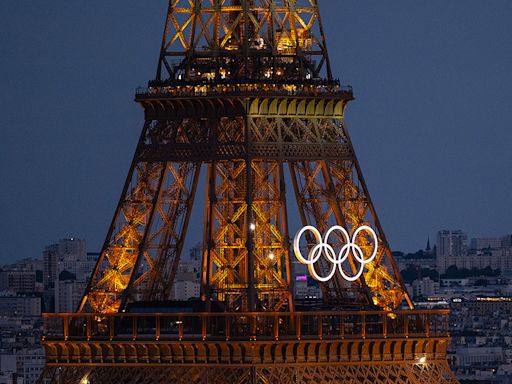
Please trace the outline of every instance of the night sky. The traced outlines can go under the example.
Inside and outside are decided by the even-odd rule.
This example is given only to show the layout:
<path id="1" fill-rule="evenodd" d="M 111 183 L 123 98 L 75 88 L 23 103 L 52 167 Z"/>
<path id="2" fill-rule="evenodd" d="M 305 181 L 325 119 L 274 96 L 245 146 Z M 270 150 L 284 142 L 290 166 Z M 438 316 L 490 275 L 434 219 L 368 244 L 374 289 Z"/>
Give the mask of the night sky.
<path id="1" fill-rule="evenodd" d="M 346 120 L 376 208 L 393 249 L 412 251 L 424 247 L 428 235 L 434 241 L 437 230 L 445 228 L 464 229 L 471 236 L 501 235 L 512 231 L 512 0 L 347 1 L 320 0 L 331 60 L 336 76 L 354 87 L 356 100 L 349 105 Z M 154 77 L 167 3 L 162 0 L 68 1 L 0 0 L 0 205 L 0 264 L 24 257 L 40 257 L 43 247 L 67 236 L 86 238 L 90 252 L 99 250 L 113 215 L 143 122 L 142 109 L 133 102 L 135 88 Z M 202 234 L 202 194 L 200 190 L 191 226 Z M 189 238 L 186 247 L 196 242 Z M 299 226 L 295 219 L 292 228 Z"/>

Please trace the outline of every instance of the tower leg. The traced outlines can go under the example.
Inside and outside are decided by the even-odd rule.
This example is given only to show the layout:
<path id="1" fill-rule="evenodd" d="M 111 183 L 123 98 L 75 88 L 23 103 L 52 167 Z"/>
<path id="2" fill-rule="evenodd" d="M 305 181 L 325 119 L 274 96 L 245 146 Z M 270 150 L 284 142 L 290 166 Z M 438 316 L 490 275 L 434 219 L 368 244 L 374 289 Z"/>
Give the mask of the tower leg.
<path id="1" fill-rule="evenodd" d="M 280 310 L 291 307 L 292 297 L 290 287 L 291 274 L 289 246 L 286 229 L 286 202 L 282 192 L 282 168 L 277 161 L 252 160 L 249 171 L 245 160 L 236 161 L 219 161 L 210 167 L 210 174 L 207 192 L 207 214 L 205 229 L 206 246 L 204 264 L 208 269 L 208 276 L 203 275 L 204 293 L 210 286 L 213 299 L 224 302 L 229 310 L 247 308 L 247 287 L 250 283 L 247 252 L 247 241 L 253 242 L 253 281 L 257 297 L 257 310 Z M 246 192 L 247 179 L 252 182 L 250 207 L 248 207 Z"/>
<path id="2" fill-rule="evenodd" d="M 185 237 L 200 170 L 200 163 L 189 161 L 169 161 L 166 152 L 161 150 L 171 140 L 182 140 L 181 136 L 186 129 L 194 129 L 194 122 L 184 121 L 160 121 L 148 120 L 145 125 L 117 208 L 104 245 L 78 310 L 93 310 L 97 312 L 116 312 L 130 301 L 144 300 L 164 300 L 168 298 Z"/>

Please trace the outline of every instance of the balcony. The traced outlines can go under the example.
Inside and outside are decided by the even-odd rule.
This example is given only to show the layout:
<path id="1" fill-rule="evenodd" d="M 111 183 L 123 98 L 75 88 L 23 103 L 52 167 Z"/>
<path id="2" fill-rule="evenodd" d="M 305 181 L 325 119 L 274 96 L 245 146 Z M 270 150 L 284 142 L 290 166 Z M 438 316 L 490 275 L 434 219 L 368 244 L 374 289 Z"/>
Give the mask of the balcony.
<path id="1" fill-rule="evenodd" d="M 160 82 L 162 83 L 152 82 L 149 87 L 140 87 L 136 89 L 136 101 L 151 99 L 171 98 L 212 97 L 289 97 L 337 98 L 349 100 L 353 99 L 353 91 L 351 86 L 347 85 L 340 85 L 338 81 L 323 81 L 315 80 L 300 82 L 279 82 L 271 81 L 259 82 L 249 81 L 245 79 L 235 79 L 228 82 L 200 81 L 174 82 L 170 83 Z"/>
<path id="2" fill-rule="evenodd" d="M 121 313 L 110 314 L 78 313 L 43 314 L 45 328 L 43 342 L 106 341 L 145 341 L 149 342 L 196 341 L 260 341 L 287 340 L 291 341 L 310 340 L 326 340 L 367 339 L 448 338 L 448 310 L 408 310 L 395 312 L 371 311 L 362 311 L 271 313 Z"/>

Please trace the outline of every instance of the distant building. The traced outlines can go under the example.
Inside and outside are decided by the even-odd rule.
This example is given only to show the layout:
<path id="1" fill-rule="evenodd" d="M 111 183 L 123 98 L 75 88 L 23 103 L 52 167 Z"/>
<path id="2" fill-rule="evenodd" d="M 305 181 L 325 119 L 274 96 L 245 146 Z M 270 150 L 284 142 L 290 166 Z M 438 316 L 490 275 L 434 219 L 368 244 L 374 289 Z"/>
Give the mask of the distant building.
<path id="1" fill-rule="evenodd" d="M 482 297 L 475 300 L 466 300 L 452 303 L 452 305 L 455 309 L 459 309 L 463 308 L 467 310 L 470 314 L 474 315 L 478 315 L 486 317 L 491 317 L 494 312 L 499 311 L 506 313 L 512 314 L 512 299 L 507 297 Z"/>
<path id="2" fill-rule="evenodd" d="M 462 230 L 440 230 L 437 235 L 436 256 L 437 269 L 440 274 L 446 272 L 447 268 L 452 265 L 457 265 L 461 263 L 463 258 L 467 255 L 467 236 Z"/>
<path id="3" fill-rule="evenodd" d="M 64 270 L 68 271 L 74 274 L 77 280 L 84 280 L 84 271 L 87 260 L 86 244 L 85 240 L 74 238 L 69 239 L 64 239 L 59 241 L 59 251 L 57 255 L 57 275 Z"/>
<path id="4" fill-rule="evenodd" d="M 30 383 L 36 383 L 41 373 L 44 368 L 45 362 L 45 356 L 43 348 L 24 348 L 16 351 L 16 361 L 17 371 L 18 375 L 22 377 L 25 384 Z"/>
<path id="5" fill-rule="evenodd" d="M 490 268 L 494 270 L 500 270 L 502 275 L 508 275 L 512 274 L 512 246 L 507 244 L 512 242 L 512 235 L 508 235 L 500 237 L 488 237 L 472 238 L 469 247 L 466 246 L 467 237 L 464 232 L 459 230 L 455 231 L 438 231 L 437 243 L 436 261 L 438 273 L 444 274 L 450 266 L 455 266 L 459 269 L 483 269 Z"/>
<path id="6" fill-rule="evenodd" d="M 57 265 L 59 250 L 59 244 L 53 244 L 45 247 L 43 251 L 43 284 L 45 290 L 52 289 L 54 288 L 54 283 L 56 279 L 57 273 Z"/>
<path id="7" fill-rule="evenodd" d="M 200 298 L 200 279 L 199 279 L 201 267 L 202 253 L 202 247 L 200 243 L 190 249 L 188 259 L 181 260 L 178 267 L 171 292 L 171 300 L 184 301 L 194 298 Z"/>
<path id="8" fill-rule="evenodd" d="M 506 235 L 502 237 L 501 238 L 501 246 L 504 247 L 512 247 L 512 234 L 508 234 L 510 235 Z"/>
<path id="9" fill-rule="evenodd" d="M 37 317 L 41 315 L 41 299 L 40 297 L 10 293 L 5 293 L 0 296 L 0 316 L 13 317 Z"/>
<path id="10" fill-rule="evenodd" d="M 318 283 L 312 281 L 312 278 L 304 276 L 299 275 L 295 277 L 296 281 L 294 283 L 294 297 L 299 300 L 306 299 L 319 299 L 322 297 L 321 290 Z"/>
<path id="11" fill-rule="evenodd" d="M 201 243 L 198 243 L 198 244 L 190 249 L 189 254 L 189 259 L 192 264 L 194 268 L 195 272 L 200 273 L 201 271 L 202 253 L 203 249 Z"/>
<path id="12" fill-rule="evenodd" d="M 65 279 L 57 281 L 56 285 L 57 288 L 55 292 L 55 306 L 56 312 L 74 312 L 77 308 L 80 301 L 85 291 L 87 283 L 84 281 L 80 282 L 75 279 Z"/>
<path id="13" fill-rule="evenodd" d="M 178 278 L 182 278 L 194 280 L 198 277 L 198 271 L 196 270 L 193 262 L 189 260 L 184 260 L 179 263 L 177 272 L 177 276 Z M 190 275 L 191 276 L 186 276 L 186 275 Z"/>
<path id="14" fill-rule="evenodd" d="M 418 280 L 413 280 L 412 285 L 413 293 L 414 297 L 431 297 L 438 294 L 440 286 L 438 282 L 433 281 L 430 277 L 425 277 Z"/>
<path id="15" fill-rule="evenodd" d="M 43 269 L 43 261 L 40 259 L 36 259 L 27 258 L 19 260 L 13 266 L 15 270 L 24 271 L 31 271 L 35 272 L 44 270 Z"/>
<path id="16" fill-rule="evenodd" d="M 508 273 L 512 272 L 512 252 L 506 248 L 486 248 L 488 249 L 476 250 L 471 250 L 470 253 L 459 267 L 470 269 L 474 268 L 481 269 L 489 267 L 494 270 L 499 269 L 502 273 Z"/>
<path id="17" fill-rule="evenodd" d="M 45 310 L 51 312 L 71 312 L 75 310 L 84 291 L 87 282 L 94 267 L 99 254 L 86 252 L 86 244 L 85 240 L 74 238 L 60 239 L 57 244 L 46 246 L 43 252 L 43 282 L 45 289 Z"/>
<path id="18" fill-rule="evenodd" d="M 505 362 L 505 354 L 503 349 L 501 346 L 497 346 L 493 347 L 489 346 L 481 347 L 476 346 L 472 347 L 457 348 L 455 356 L 456 361 L 456 365 L 460 366 L 483 365 L 498 365 L 501 363 Z"/>
<path id="19" fill-rule="evenodd" d="M 175 280 L 171 293 L 171 299 L 174 300 L 185 301 L 192 298 L 199 298 L 200 292 L 200 286 L 199 281 L 195 280 L 185 280 L 181 279 L 179 280 Z"/>
<path id="20" fill-rule="evenodd" d="M 16 293 L 34 293 L 36 290 L 36 271 L 28 271 L 10 270 L 0 272 L 0 291 L 8 291 Z"/>
<path id="21" fill-rule="evenodd" d="M 0 384 L 13 384 L 23 383 L 22 379 L 18 380 L 17 375 L 16 359 L 16 355 L 10 353 L 8 354 L 0 353 Z"/>
<path id="22" fill-rule="evenodd" d="M 319 284 L 311 277 L 307 267 L 308 266 L 294 261 L 292 262 L 293 278 L 293 290 L 294 298 L 299 300 L 306 299 L 318 299 L 322 297 L 321 290 Z"/>
<path id="23" fill-rule="evenodd" d="M 437 264 L 435 255 L 430 251 L 424 250 L 426 251 L 419 251 L 414 254 L 410 253 L 406 254 L 397 251 L 393 252 L 393 257 L 398 266 L 401 271 L 413 267 L 419 269 L 430 269 L 437 270 Z"/>
<path id="24" fill-rule="evenodd" d="M 470 242 L 470 249 L 474 250 L 493 249 L 497 249 L 502 247 L 502 239 L 499 237 L 483 237 L 479 238 L 472 238 Z"/>

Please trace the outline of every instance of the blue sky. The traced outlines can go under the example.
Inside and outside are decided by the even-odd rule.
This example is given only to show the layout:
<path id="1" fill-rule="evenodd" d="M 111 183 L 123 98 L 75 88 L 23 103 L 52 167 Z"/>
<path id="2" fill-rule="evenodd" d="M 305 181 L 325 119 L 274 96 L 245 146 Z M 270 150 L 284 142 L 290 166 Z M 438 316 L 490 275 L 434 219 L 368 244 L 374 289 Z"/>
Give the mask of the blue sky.
<path id="1" fill-rule="evenodd" d="M 512 4 L 509 0 L 479 1 L 472 0 L 390 1 L 320 0 L 333 71 L 344 83 L 353 85 L 356 98 L 349 106 L 346 119 L 368 186 L 392 248 L 412 251 L 424 246 L 428 235 L 433 239 L 438 228 L 461 228 L 473 235 L 499 235 L 512 232 Z M 135 88 L 154 77 L 167 2 L 160 0 L 63 1 L 1 0 L 0 5 L 0 120 L 0 205 L 0 263 L 24 257 L 39 257 L 44 246 L 69 235 L 85 238 L 91 251 L 100 248 L 119 197 L 143 122 L 142 110 L 133 101 Z M 196 217 L 191 224 L 200 229 L 201 219 Z"/>

